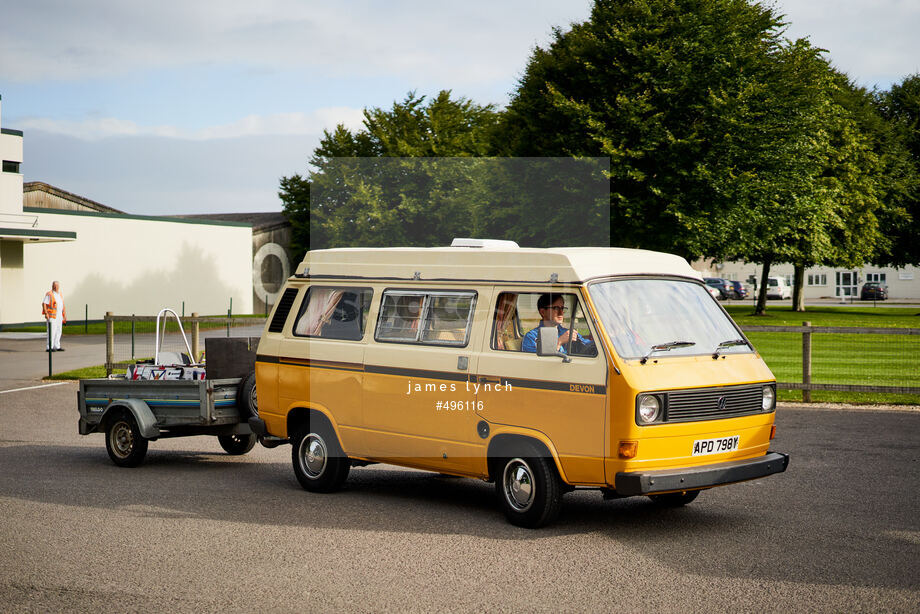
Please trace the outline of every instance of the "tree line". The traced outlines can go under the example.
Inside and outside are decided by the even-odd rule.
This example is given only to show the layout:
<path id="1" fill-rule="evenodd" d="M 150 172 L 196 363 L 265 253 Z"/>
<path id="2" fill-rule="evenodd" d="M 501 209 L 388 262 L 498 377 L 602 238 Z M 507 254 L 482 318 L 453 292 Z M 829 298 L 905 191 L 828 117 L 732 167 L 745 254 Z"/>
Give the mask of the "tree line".
<path id="1" fill-rule="evenodd" d="M 746 0 L 595 0 L 589 20 L 553 32 L 551 43 L 533 50 L 506 109 L 441 92 L 431 99 L 411 93 L 388 109 L 366 108 L 362 128 L 327 130 L 310 159 L 311 173 L 282 178 L 280 196 L 294 230 L 292 247 L 298 257 L 309 248 L 364 245 L 446 245 L 455 235 L 507 238 L 532 247 L 605 244 L 677 253 L 689 259 L 741 260 L 763 264 L 757 310 L 763 313 L 770 266 L 786 262 L 795 265 L 794 305 L 804 311 L 804 270 L 813 265 L 856 267 L 868 262 L 896 266 L 920 263 L 920 74 L 910 75 L 886 91 L 864 89 L 834 67 L 807 39 L 786 40 L 784 19 L 773 8 Z"/>

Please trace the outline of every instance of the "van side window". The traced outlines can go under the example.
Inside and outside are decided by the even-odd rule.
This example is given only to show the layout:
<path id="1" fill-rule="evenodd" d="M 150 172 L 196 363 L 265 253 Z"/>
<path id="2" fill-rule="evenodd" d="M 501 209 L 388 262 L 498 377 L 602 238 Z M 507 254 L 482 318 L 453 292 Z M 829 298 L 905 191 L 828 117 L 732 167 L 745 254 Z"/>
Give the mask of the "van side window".
<path id="1" fill-rule="evenodd" d="M 375 338 L 379 341 L 388 341 L 437 345 L 465 346 L 469 339 L 469 334 L 476 294 L 471 292 L 427 291 L 394 291 L 384 292 L 379 313 Z"/>
<path id="2" fill-rule="evenodd" d="M 538 302 L 542 293 L 520 293 L 504 292 L 499 295 L 495 309 L 491 340 L 491 349 L 507 351 L 525 351 L 523 344 L 526 335 L 540 325 L 541 317 L 538 308 Z M 572 312 L 575 308 L 575 327 L 579 336 L 572 343 L 572 356 L 597 357 L 597 349 L 592 337 L 585 313 L 575 294 L 553 294 L 554 297 L 562 297 L 565 309 L 562 326 L 566 329 L 570 326 Z"/>
<path id="3" fill-rule="evenodd" d="M 444 295 L 430 296 L 428 302 L 428 310 L 422 335 L 422 342 L 445 343 L 451 345 L 466 345 L 467 335 L 471 318 L 474 296 L 470 294 L 446 294 Z"/>
<path id="4" fill-rule="evenodd" d="M 348 340 L 362 340 L 373 293 L 371 288 L 325 287 L 311 286 L 302 306 L 293 330 L 295 336 Z"/>

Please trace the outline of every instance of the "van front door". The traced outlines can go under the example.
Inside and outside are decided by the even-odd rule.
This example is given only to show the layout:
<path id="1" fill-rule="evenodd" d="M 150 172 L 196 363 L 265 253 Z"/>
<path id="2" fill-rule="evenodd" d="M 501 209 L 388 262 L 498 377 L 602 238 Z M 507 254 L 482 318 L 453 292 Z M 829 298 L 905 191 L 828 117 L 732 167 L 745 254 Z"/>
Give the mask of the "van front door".
<path id="1" fill-rule="evenodd" d="M 551 295 L 550 310 L 563 297 L 565 327 L 569 326 L 572 310 L 577 307 L 576 324 L 580 341 L 573 349 L 570 363 L 559 357 L 538 357 L 531 349 L 526 334 L 539 325 L 541 318 L 538 305 L 544 292 L 499 292 L 493 309 L 494 319 L 480 358 L 477 373 L 477 412 L 497 430 L 506 425 L 545 435 L 559 454 L 568 481 L 586 484 L 604 484 L 607 367 L 603 350 L 594 343 L 596 328 L 585 316 L 577 296 L 573 292 Z"/>

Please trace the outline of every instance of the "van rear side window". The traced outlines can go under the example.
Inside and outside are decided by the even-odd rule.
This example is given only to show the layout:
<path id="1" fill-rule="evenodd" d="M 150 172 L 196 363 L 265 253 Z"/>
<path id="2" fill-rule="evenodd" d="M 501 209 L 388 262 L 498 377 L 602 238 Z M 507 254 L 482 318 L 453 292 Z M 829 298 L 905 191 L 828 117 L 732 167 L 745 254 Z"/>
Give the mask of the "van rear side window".
<path id="1" fill-rule="evenodd" d="M 345 340 L 362 340 L 365 331 L 367 315 L 371 303 L 373 291 L 369 288 L 329 287 L 314 286 L 309 289 L 293 329 L 294 336 L 311 337 Z"/>
<path id="2" fill-rule="evenodd" d="M 377 341 L 459 346 L 467 346 L 476 294 L 474 292 L 423 291 L 386 291 L 383 295 L 375 337 Z"/>

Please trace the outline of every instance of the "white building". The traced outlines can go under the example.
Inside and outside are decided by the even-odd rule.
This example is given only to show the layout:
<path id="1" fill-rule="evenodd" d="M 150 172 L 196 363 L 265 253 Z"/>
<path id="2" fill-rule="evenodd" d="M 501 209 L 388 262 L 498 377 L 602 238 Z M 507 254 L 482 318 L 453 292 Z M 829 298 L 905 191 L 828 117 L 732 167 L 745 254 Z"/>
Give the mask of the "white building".
<path id="1" fill-rule="evenodd" d="M 863 283 L 875 281 L 888 286 L 889 298 L 893 300 L 905 299 L 910 300 L 920 299 L 920 269 L 911 265 L 903 268 L 881 267 L 869 264 L 859 268 L 852 269 L 818 266 L 805 269 L 805 300 L 825 298 L 845 300 L 853 297 L 858 300 Z M 755 263 L 698 261 L 693 264 L 694 268 L 702 272 L 705 277 L 717 277 L 745 283 L 752 291 L 754 286 L 750 281 L 752 275 L 758 285 L 761 283 L 762 265 Z M 784 277 L 792 286 L 794 274 L 794 266 L 790 264 L 772 264 L 768 275 L 775 277 Z"/>
<path id="2" fill-rule="evenodd" d="M 127 215 L 94 202 L 52 188 L 39 197 L 29 194 L 29 206 L 23 206 L 23 132 L 3 128 L 0 112 L 0 156 L 3 164 L 0 176 L 0 325 L 42 321 L 40 302 L 54 279 L 61 283 L 69 320 L 83 320 L 87 307 L 90 319 L 101 319 L 108 310 L 120 315 L 153 314 L 165 306 L 180 310 L 184 301 L 185 313 L 225 314 L 231 303 L 235 314 L 253 312 L 252 231 L 250 224 L 148 216 Z"/>

